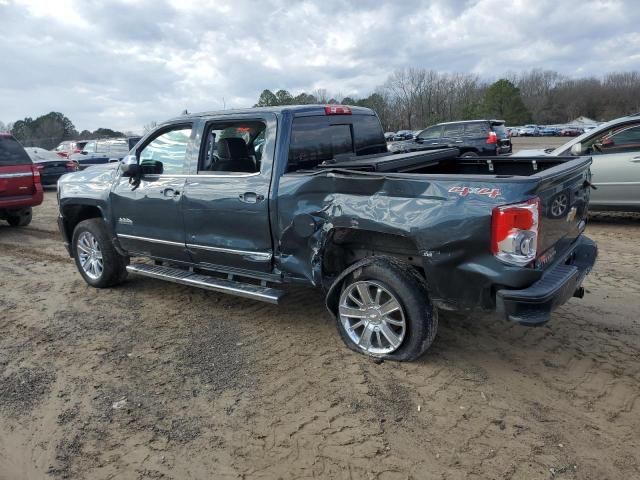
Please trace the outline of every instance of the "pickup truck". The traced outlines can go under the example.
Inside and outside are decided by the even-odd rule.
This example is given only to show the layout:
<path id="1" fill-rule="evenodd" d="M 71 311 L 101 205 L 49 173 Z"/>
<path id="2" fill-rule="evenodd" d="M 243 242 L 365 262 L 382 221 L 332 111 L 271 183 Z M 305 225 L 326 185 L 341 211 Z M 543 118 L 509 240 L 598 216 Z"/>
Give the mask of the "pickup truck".
<path id="1" fill-rule="evenodd" d="M 11 226 L 27 226 L 32 220 L 32 207 L 42 204 L 43 198 L 43 190 L 40 171 L 34 164 L 22 145 L 11 135 L 7 133 L 0 133 L 0 219 L 6 220 Z"/>
<path id="2" fill-rule="evenodd" d="M 281 284 L 296 283 L 322 288 L 342 339 L 353 350 L 376 357 L 404 361 L 416 359 L 431 345 L 437 330 L 438 309 L 498 311 L 511 321 L 534 326 L 548 321 L 552 310 L 574 296 L 583 296 L 582 281 L 593 266 L 598 251 L 595 243 L 583 235 L 590 189 L 590 157 L 524 158 L 486 157 L 460 159 L 456 148 L 393 155 L 387 152 L 383 131 L 375 112 L 365 108 L 331 105 L 273 107 L 186 115 L 166 122 L 145 136 L 121 162 L 66 175 L 59 182 L 59 227 L 68 251 L 85 281 L 97 289 L 118 284 L 130 273 L 274 303 L 286 293 Z M 559 197 L 569 199 L 562 209 L 553 209 Z"/>

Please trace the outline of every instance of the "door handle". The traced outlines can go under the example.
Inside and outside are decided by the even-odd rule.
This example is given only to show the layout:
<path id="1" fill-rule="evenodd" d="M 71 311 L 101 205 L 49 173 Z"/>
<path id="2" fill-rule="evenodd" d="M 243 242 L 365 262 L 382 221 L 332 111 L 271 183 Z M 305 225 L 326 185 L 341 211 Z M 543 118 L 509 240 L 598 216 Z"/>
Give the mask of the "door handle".
<path id="1" fill-rule="evenodd" d="M 174 189 L 169 187 L 162 190 L 162 192 L 163 196 L 168 197 L 175 197 L 180 195 L 180 192 Z"/>
<path id="2" fill-rule="evenodd" d="M 246 192 L 239 195 L 239 199 L 244 202 L 247 203 L 257 203 L 263 200 L 264 200 L 264 195 L 258 194 L 254 192 Z"/>
<path id="3" fill-rule="evenodd" d="M 438 142 L 432 142 L 431 145 L 437 145 L 440 143 Z"/>
<path id="4" fill-rule="evenodd" d="M 631 162 L 636 163 L 640 163 L 640 156 L 637 156 L 632 158 Z"/>

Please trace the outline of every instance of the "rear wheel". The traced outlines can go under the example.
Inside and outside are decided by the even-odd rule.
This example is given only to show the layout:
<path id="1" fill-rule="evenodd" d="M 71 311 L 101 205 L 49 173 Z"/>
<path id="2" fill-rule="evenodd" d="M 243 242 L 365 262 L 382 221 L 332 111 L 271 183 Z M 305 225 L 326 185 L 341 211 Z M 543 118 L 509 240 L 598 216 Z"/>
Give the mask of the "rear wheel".
<path id="1" fill-rule="evenodd" d="M 32 208 L 28 208 L 21 211 L 7 215 L 6 219 L 9 224 L 14 227 L 22 226 L 26 226 L 31 223 L 32 217 Z"/>
<path id="2" fill-rule="evenodd" d="M 426 351 L 433 341 L 437 330 L 437 312 L 429 299 L 425 283 L 414 268 L 407 264 L 391 259 L 379 259 L 358 269 L 348 276 L 343 285 L 336 314 L 339 333 L 348 347 L 360 353 L 376 357 L 401 361 L 410 361 L 416 359 Z"/>
<path id="3" fill-rule="evenodd" d="M 103 220 L 95 218 L 80 222 L 76 227 L 73 234 L 72 245 L 76 266 L 86 282 L 93 287 L 102 288 L 116 285 L 124 280 L 127 274 L 126 267 L 128 263 L 128 257 L 121 256 L 114 248 Z"/>
<path id="4" fill-rule="evenodd" d="M 469 151 L 471 152 L 466 152 L 461 155 L 462 158 L 472 158 L 480 156 L 475 152 L 473 152 Z"/>

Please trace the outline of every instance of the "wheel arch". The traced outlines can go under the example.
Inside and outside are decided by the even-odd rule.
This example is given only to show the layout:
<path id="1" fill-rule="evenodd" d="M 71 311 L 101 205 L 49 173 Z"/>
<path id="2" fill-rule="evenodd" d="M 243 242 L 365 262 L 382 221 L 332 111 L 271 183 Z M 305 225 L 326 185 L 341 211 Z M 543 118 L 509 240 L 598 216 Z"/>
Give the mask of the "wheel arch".
<path id="1" fill-rule="evenodd" d="M 393 261 L 412 266 L 424 282 L 425 274 L 419 250 L 413 239 L 406 236 L 378 231 L 347 228 L 334 228 L 327 235 L 322 251 L 322 284 L 327 293 L 326 300 L 326 306 L 334 316 L 341 285 L 349 274 L 366 265 L 379 261 Z"/>

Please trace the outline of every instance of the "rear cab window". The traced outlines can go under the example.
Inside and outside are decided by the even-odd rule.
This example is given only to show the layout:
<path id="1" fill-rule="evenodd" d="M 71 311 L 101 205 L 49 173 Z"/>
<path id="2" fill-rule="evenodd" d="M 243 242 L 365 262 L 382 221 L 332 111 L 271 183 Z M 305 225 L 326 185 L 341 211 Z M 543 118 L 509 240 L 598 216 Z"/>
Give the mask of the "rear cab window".
<path id="1" fill-rule="evenodd" d="M 27 165 L 32 164 L 32 161 L 22 146 L 13 136 L 0 134 L 0 166 Z"/>
<path id="2" fill-rule="evenodd" d="M 358 156 L 388 152 L 380 122 L 375 115 L 323 115 L 304 117 L 296 117 L 293 121 L 286 174 L 297 171 L 312 169 L 323 162 L 334 159 L 339 163 L 341 155 L 345 159 L 354 155 Z"/>

